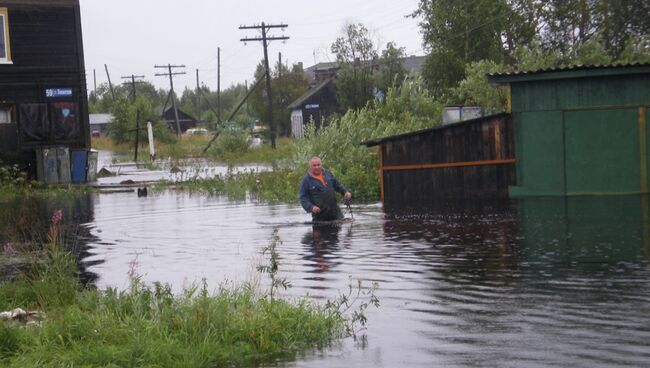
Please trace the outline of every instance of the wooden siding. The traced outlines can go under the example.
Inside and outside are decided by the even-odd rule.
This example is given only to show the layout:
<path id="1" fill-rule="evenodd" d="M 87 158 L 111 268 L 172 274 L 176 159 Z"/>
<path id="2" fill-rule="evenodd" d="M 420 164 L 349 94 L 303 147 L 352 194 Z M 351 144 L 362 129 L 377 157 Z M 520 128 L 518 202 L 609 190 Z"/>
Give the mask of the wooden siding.
<path id="1" fill-rule="evenodd" d="M 382 195 L 385 208 L 396 208 L 426 206 L 445 200 L 507 198 L 508 186 L 515 184 L 515 162 L 512 121 L 510 115 L 502 114 L 454 124 L 380 142 L 381 148 L 381 157 Z"/>
<path id="2" fill-rule="evenodd" d="M 0 65 L 0 103 L 4 106 L 13 106 L 17 115 L 18 107 L 23 104 L 62 102 L 71 102 L 77 105 L 76 111 L 81 134 L 74 140 L 58 141 L 54 138 L 48 141 L 21 144 L 19 131 L 20 117 L 16 115 L 16 123 L 0 126 L 0 158 L 12 159 L 17 156 L 32 157 L 34 146 L 56 144 L 67 145 L 74 148 L 88 148 L 90 143 L 87 100 L 79 4 L 78 0 L 40 0 L 0 1 L 0 6 L 8 9 L 12 63 Z M 68 88 L 72 90 L 73 97 L 49 101 L 45 97 L 45 88 Z"/>

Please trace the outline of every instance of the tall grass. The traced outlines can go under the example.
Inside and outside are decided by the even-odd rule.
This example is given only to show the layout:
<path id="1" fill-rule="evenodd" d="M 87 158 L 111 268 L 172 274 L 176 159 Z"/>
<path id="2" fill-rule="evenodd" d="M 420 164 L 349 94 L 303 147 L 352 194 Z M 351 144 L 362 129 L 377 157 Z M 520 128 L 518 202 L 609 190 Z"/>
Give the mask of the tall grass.
<path id="1" fill-rule="evenodd" d="M 223 284 L 212 294 L 205 283 L 185 289 L 181 295 L 174 295 L 170 286 L 158 283 L 148 286 L 133 275 L 130 288 L 125 291 L 109 288 L 103 291 L 81 285 L 74 275 L 75 260 L 59 248 L 59 218 L 55 214 L 50 228 L 48 249 L 49 261 L 17 281 L 0 283 L 0 310 L 18 307 L 43 311 L 46 316 L 40 327 L 24 326 L 16 322 L 0 322 L 0 367 L 59 367 L 72 366 L 141 367 L 194 367 L 247 366 L 273 361 L 279 358 L 290 359 L 304 349 L 324 347 L 335 339 L 354 334 L 354 324 L 366 324 L 363 312 L 368 304 L 363 304 L 347 318 L 346 313 L 353 299 L 348 294 L 322 305 L 317 305 L 306 299 L 291 301 L 272 296 L 273 289 L 288 284 L 276 276 L 280 258 L 274 250 L 279 241 L 276 232 L 270 246 L 265 250 L 271 253 L 270 265 L 260 267 L 275 280 L 269 292 L 258 290 L 248 284 L 239 285 Z M 372 304 L 378 301 L 365 290 Z"/>
<path id="2" fill-rule="evenodd" d="M 290 148 L 276 156 L 277 167 L 272 171 L 255 173 L 249 172 L 240 173 L 230 172 L 212 179 L 194 179 L 182 184 L 181 188 L 204 191 L 214 194 L 225 194 L 235 198 L 243 198 L 247 193 L 258 199 L 269 200 L 296 201 L 300 180 L 307 170 L 309 158 L 315 155 L 321 157 L 324 167 L 332 171 L 337 177 L 353 194 L 354 199 L 364 201 L 371 201 L 379 199 L 380 186 L 378 149 L 365 147 L 362 142 L 369 140 L 432 127 L 438 124 L 440 120 L 441 107 L 428 93 L 420 79 L 404 82 L 401 88 L 390 88 L 385 101 L 372 101 L 365 107 L 359 110 L 351 110 L 339 118 L 335 118 L 328 125 L 316 130 L 313 125 L 308 126 L 305 139 L 294 141 Z M 266 151 L 259 151 L 266 155 Z"/>

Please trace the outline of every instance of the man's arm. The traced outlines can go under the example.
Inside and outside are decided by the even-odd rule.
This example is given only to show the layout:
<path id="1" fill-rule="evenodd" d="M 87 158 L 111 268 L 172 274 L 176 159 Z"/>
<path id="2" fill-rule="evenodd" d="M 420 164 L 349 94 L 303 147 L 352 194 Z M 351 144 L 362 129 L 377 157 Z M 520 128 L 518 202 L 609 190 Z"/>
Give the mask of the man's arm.
<path id="1" fill-rule="evenodd" d="M 345 200 L 350 200 L 351 196 L 351 192 L 344 186 L 340 183 L 336 177 L 331 173 L 330 174 L 332 177 L 332 181 L 334 189 L 338 192 L 344 195 Z"/>
<path id="2" fill-rule="evenodd" d="M 306 178 L 302 180 L 299 192 L 299 200 L 301 205 L 306 212 L 311 213 L 312 213 L 313 204 L 311 202 L 309 196 L 309 184 L 307 179 Z"/>

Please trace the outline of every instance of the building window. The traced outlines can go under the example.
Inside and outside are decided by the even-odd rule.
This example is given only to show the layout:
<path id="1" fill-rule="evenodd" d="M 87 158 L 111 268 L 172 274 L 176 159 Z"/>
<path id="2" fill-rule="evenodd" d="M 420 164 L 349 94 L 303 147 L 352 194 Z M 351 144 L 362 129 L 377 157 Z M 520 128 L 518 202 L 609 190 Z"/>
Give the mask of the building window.
<path id="1" fill-rule="evenodd" d="M 12 115 L 12 108 L 7 106 L 0 106 L 0 124 L 9 124 L 13 122 Z"/>
<path id="2" fill-rule="evenodd" d="M 8 13 L 7 8 L 0 8 L 0 63 L 11 63 L 11 56 L 10 49 L 9 36 Z"/>

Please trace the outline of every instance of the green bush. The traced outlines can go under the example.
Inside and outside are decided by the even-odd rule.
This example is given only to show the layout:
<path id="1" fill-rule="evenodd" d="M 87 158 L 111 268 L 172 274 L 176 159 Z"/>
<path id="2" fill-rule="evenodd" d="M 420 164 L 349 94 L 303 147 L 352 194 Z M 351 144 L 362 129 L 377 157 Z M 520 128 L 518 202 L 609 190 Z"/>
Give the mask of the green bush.
<path id="1" fill-rule="evenodd" d="M 210 154 L 218 158 L 230 156 L 234 154 L 240 154 L 245 152 L 249 149 L 248 142 L 249 134 L 247 130 L 230 129 L 226 129 L 220 133 L 220 134 L 211 148 Z"/>
<path id="2" fill-rule="evenodd" d="M 306 172 L 308 159 L 312 156 L 321 156 L 324 167 L 332 171 L 344 185 L 352 191 L 355 198 L 363 200 L 375 200 L 379 198 L 379 171 L 378 152 L 376 148 L 368 148 L 360 143 L 368 140 L 405 133 L 435 126 L 440 122 L 441 105 L 430 96 L 421 79 L 415 79 L 404 83 L 400 88 L 393 87 L 388 91 L 385 101 L 374 100 L 361 110 L 350 110 L 343 116 L 335 119 L 328 125 L 318 130 L 311 126 L 307 127 L 306 138 L 298 143 L 293 160 L 294 168 L 302 173 Z"/>

